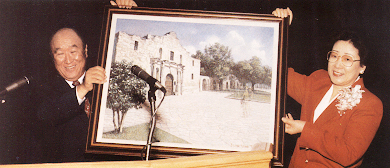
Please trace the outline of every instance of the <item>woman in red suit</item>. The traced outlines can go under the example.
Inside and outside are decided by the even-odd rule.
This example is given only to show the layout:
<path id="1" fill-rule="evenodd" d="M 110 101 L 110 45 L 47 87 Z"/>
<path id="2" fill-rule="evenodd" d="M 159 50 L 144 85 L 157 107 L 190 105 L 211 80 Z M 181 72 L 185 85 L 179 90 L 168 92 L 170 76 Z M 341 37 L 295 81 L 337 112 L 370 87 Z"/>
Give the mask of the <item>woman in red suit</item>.
<path id="1" fill-rule="evenodd" d="M 289 167 L 317 167 L 357 167 L 361 164 L 363 155 L 366 151 L 374 137 L 382 119 L 383 111 L 383 106 L 381 100 L 365 88 L 361 75 L 365 70 L 366 50 L 360 39 L 353 33 L 345 32 L 336 40 L 331 51 L 327 53 L 328 65 L 328 70 L 319 70 L 314 72 L 309 76 L 302 75 L 297 73 L 291 68 L 288 71 L 288 76 L 287 91 L 290 96 L 302 105 L 300 120 L 294 120 L 291 113 L 281 119 L 286 125 L 286 132 L 290 134 L 300 134 L 295 147 L 290 163 Z M 278 9 L 272 13 L 277 16 L 284 17 L 293 13 L 288 9 Z"/>

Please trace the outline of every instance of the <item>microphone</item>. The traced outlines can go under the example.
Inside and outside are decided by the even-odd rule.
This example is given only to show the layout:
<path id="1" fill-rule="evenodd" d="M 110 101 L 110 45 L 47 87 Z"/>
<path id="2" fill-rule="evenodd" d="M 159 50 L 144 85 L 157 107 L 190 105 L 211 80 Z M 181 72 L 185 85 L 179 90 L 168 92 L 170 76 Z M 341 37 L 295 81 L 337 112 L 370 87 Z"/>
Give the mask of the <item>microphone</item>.
<path id="1" fill-rule="evenodd" d="M 5 88 L 4 90 L 0 91 L 0 96 L 5 95 L 5 94 L 14 90 L 18 88 L 27 84 L 30 84 L 30 80 L 32 79 L 31 75 L 29 78 L 26 76 L 24 76 L 24 77 L 14 82 L 6 87 Z"/>
<path id="2" fill-rule="evenodd" d="M 160 90 L 165 94 L 166 92 L 166 90 L 162 84 L 156 79 L 151 76 L 146 72 L 142 69 L 136 65 L 135 65 L 131 67 L 131 72 L 136 75 L 136 76 L 140 78 L 148 83 L 150 87 L 153 87 Z"/>

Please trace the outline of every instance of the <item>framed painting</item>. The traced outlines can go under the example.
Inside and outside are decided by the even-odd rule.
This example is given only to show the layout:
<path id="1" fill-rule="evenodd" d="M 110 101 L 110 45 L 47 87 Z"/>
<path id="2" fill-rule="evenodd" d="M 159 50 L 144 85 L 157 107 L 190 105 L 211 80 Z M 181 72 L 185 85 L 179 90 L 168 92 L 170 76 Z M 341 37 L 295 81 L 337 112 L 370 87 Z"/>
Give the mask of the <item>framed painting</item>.
<path id="1" fill-rule="evenodd" d="M 269 15 L 240 13 L 142 8 L 130 9 L 120 9 L 107 7 L 101 41 L 98 64 L 105 68 L 109 82 L 94 87 L 92 110 L 87 148 L 87 152 L 145 157 L 148 151 L 151 158 L 166 158 L 206 154 L 260 150 L 271 151 L 274 156 L 274 164 L 282 164 L 284 127 L 280 120 L 284 113 L 286 97 L 287 45 L 288 20 Z M 142 77 L 139 72 L 147 76 Z"/>

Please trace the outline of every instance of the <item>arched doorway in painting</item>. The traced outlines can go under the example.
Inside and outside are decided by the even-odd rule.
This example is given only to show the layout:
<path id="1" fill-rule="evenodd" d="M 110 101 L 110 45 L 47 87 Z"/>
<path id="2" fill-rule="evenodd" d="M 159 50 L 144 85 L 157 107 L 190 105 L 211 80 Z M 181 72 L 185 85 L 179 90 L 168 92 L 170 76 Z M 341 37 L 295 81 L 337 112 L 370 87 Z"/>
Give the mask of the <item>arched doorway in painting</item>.
<path id="1" fill-rule="evenodd" d="M 203 79 L 202 82 L 202 91 L 207 91 L 208 90 L 207 83 L 206 79 Z"/>
<path id="2" fill-rule="evenodd" d="M 173 85 L 173 76 L 170 74 L 169 73 L 166 77 L 165 84 L 166 92 L 166 96 L 172 95 L 174 94 Z"/>

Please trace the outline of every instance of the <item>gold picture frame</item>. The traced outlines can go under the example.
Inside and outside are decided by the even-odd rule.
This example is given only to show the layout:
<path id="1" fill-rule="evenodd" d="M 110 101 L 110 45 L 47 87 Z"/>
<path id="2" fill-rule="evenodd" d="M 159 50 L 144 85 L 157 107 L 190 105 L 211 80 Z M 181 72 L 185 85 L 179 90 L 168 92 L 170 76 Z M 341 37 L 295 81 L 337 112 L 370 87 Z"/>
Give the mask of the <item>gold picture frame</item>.
<path id="1" fill-rule="evenodd" d="M 94 153 L 133 156 L 144 156 L 147 134 L 150 129 L 150 113 L 147 98 L 142 98 L 150 87 L 132 74 L 130 69 L 134 65 L 141 67 L 144 71 L 161 83 L 166 88 L 167 92 L 156 91 L 157 100 L 162 101 L 157 111 L 157 124 L 150 151 L 151 158 L 167 158 L 242 151 L 261 150 L 271 151 L 274 156 L 273 161 L 274 165 L 283 165 L 284 126 L 280 119 L 285 113 L 286 91 L 288 19 L 279 18 L 272 15 L 222 12 L 146 8 L 122 9 L 107 7 L 102 32 L 98 64 L 105 68 L 110 80 L 105 84 L 95 86 L 93 93 L 92 111 L 86 153 Z M 137 83 L 137 87 L 127 88 L 128 94 L 136 92 L 141 95 L 138 100 L 131 99 L 122 91 L 114 90 L 114 82 L 128 80 L 120 87 L 126 87 L 130 83 Z M 112 110 L 127 105 L 124 112 Z M 124 119 L 115 119 L 125 114 Z M 114 126 L 119 120 L 120 127 Z M 117 90 L 120 84 L 115 84 Z M 248 70 L 249 65 L 253 71 Z M 217 58 L 218 54 L 223 56 Z"/>

